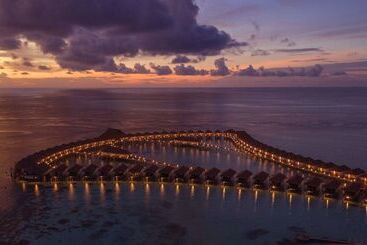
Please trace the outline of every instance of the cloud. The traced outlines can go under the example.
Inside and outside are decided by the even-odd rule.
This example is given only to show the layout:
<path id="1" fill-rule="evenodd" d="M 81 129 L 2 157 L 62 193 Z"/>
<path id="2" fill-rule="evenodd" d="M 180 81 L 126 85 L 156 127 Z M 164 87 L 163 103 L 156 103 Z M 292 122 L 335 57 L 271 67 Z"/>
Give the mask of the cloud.
<path id="1" fill-rule="evenodd" d="M 205 75 L 209 74 L 209 71 L 202 69 L 199 70 L 194 67 L 190 65 L 186 66 L 183 64 L 179 65 L 177 65 L 174 69 L 176 75 Z"/>
<path id="2" fill-rule="evenodd" d="M 170 67 L 168 66 L 164 66 L 156 65 L 152 63 L 150 65 L 153 70 L 154 70 L 157 75 L 167 75 L 172 74 L 172 71 Z"/>
<path id="3" fill-rule="evenodd" d="M 305 68 L 301 68 L 293 69 L 295 68 L 281 69 L 282 68 L 276 69 L 267 70 L 263 67 L 261 67 L 257 70 L 251 65 L 250 65 L 245 69 L 239 70 L 236 74 L 236 75 L 241 76 L 249 76 L 274 77 L 289 77 L 293 76 L 302 77 L 317 77 L 321 76 L 324 69 L 322 65 L 317 64 L 313 66 Z"/>
<path id="4" fill-rule="evenodd" d="M 249 65 L 248 68 L 240 70 L 237 74 L 237 75 L 242 76 L 258 76 L 259 74 L 259 72 L 255 69 L 254 69 L 252 65 Z"/>
<path id="5" fill-rule="evenodd" d="M 149 74 L 150 72 L 150 70 L 146 68 L 145 67 L 144 65 L 137 63 L 134 66 L 134 68 L 130 68 L 125 65 L 125 64 L 122 63 L 118 66 L 117 71 L 117 72 L 125 74 Z"/>
<path id="6" fill-rule="evenodd" d="M 296 43 L 288 38 L 284 38 L 283 39 L 282 38 L 280 42 L 282 42 L 280 43 L 287 45 L 285 46 L 291 47 L 296 46 Z"/>
<path id="7" fill-rule="evenodd" d="M 322 49 L 318 48 L 300 48 L 298 49 L 276 49 L 275 52 L 280 53 L 299 53 L 316 52 L 324 52 Z"/>
<path id="8" fill-rule="evenodd" d="M 251 53 L 251 56 L 266 56 L 270 55 L 270 52 L 265 50 L 259 49 L 255 50 Z"/>
<path id="9" fill-rule="evenodd" d="M 3 38 L 0 37 L 0 50 L 14 50 L 20 48 L 21 44 L 21 42 L 17 39 L 13 37 Z M 1 15 L 1 11 L 0 9 L 0 13 Z"/>
<path id="10" fill-rule="evenodd" d="M 211 55 L 218 55 L 223 49 L 245 47 L 248 43 L 235 41 L 228 33 L 218 30 L 215 26 L 207 25 L 202 25 L 197 22 L 198 9 L 193 0 L 91 0 L 65 0 L 61 1 L 35 0 L 22 1 L 18 0 L 0 0 L 0 37 L 0 49 L 17 49 L 21 44 L 18 37 L 23 37 L 38 44 L 43 52 L 53 54 L 61 68 L 80 71 L 85 70 L 107 71 L 116 72 L 117 68 L 113 58 L 119 56 L 132 57 L 139 54 L 154 55 L 175 55 L 179 54 L 204 56 Z"/>
<path id="11" fill-rule="evenodd" d="M 8 74 L 7 76 L 7 73 L 2 72 L 1 74 L 0 72 L 0 78 L 7 78 Z"/>
<path id="12" fill-rule="evenodd" d="M 135 73 L 140 74 L 147 74 L 151 73 L 151 71 L 145 67 L 146 66 L 138 63 L 137 62 L 134 66 Z"/>
<path id="13" fill-rule="evenodd" d="M 44 65 L 39 65 L 38 68 L 40 70 L 47 71 L 52 69 L 48 66 Z"/>
<path id="14" fill-rule="evenodd" d="M 29 59 L 25 58 L 23 58 L 23 62 L 22 65 L 26 67 L 33 67 L 33 65 Z"/>
<path id="15" fill-rule="evenodd" d="M 227 66 L 226 63 L 227 60 L 224 58 L 219 58 L 215 60 L 214 64 L 216 68 L 216 69 L 210 71 L 210 74 L 213 76 L 225 76 L 230 74 L 231 72 Z"/>
<path id="16" fill-rule="evenodd" d="M 190 63 L 191 61 L 192 60 L 188 57 L 183 55 L 178 55 L 172 59 L 171 63 L 174 64 L 179 64 Z"/>
<path id="17" fill-rule="evenodd" d="M 171 62 L 173 64 L 177 64 L 194 63 L 198 63 L 203 61 L 207 58 L 204 56 L 198 56 L 195 58 L 189 58 L 188 56 L 182 55 L 178 55 L 174 57 Z"/>

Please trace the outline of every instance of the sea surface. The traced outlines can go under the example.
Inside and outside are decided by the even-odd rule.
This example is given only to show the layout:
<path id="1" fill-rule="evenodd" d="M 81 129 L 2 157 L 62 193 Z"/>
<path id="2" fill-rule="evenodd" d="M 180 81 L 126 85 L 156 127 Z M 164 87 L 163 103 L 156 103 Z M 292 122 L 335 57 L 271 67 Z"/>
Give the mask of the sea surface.
<path id="1" fill-rule="evenodd" d="M 97 184 L 20 185 L 11 181 L 9 172 L 17 160 L 36 151 L 56 145 L 99 135 L 107 128 L 118 128 L 126 132 L 202 129 L 232 129 L 245 130 L 263 142 L 283 149 L 315 158 L 367 169 L 367 88 L 237 88 L 233 89 L 122 89 L 90 90 L 8 89 L 0 90 L 0 244 L 128 244 L 274 244 L 293 239 L 296 234 L 305 232 L 311 236 L 352 240 L 361 244 L 367 243 L 367 210 L 331 200 L 264 191 L 240 190 L 229 188 L 151 183 L 130 182 Z M 264 170 L 270 172 L 289 171 L 273 164 L 260 162 L 244 155 L 193 152 L 188 149 L 163 149 L 157 145 L 152 152 L 150 145 L 135 150 L 148 156 L 163 160 L 218 168 L 250 169 L 254 172 Z"/>

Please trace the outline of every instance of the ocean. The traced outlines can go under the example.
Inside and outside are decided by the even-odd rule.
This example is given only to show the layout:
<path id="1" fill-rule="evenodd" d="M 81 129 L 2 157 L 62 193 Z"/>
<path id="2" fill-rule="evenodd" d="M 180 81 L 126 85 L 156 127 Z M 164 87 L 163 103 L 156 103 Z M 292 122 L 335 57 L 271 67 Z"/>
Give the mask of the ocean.
<path id="1" fill-rule="evenodd" d="M 367 243 L 367 210 L 357 207 L 347 206 L 340 202 L 265 191 L 238 190 L 234 188 L 213 187 L 166 184 L 121 183 L 117 185 L 111 183 L 67 186 L 21 186 L 11 181 L 9 171 L 19 159 L 33 152 L 56 145 L 99 135 L 107 128 L 117 128 L 127 132 L 202 129 L 228 129 L 245 130 L 259 140 L 270 145 L 317 159 L 367 169 L 367 88 L 270 88 L 178 89 L 110 89 L 100 90 L 5 89 L 0 92 L 0 242 L 19 242 L 34 244 L 109 244 L 113 243 L 132 244 L 271 244 L 293 238 L 300 231 L 318 237 L 326 236 L 336 239 L 348 239 L 363 243 Z M 274 167 L 243 156 L 199 156 L 189 157 L 181 152 L 167 151 L 164 156 L 179 162 L 196 161 L 206 167 L 212 166 L 225 168 L 229 166 L 238 169 L 246 168 L 270 170 Z M 153 155 L 159 157 L 161 150 L 157 149 Z"/>

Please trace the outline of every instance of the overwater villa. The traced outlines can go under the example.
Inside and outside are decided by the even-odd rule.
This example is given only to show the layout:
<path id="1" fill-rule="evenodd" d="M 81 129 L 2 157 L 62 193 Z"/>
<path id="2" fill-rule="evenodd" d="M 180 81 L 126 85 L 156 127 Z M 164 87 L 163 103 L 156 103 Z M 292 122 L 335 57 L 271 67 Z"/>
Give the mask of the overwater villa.
<path id="1" fill-rule="evenodd" d="M 93 181 L 97 179 L 97 175 L 96 177 L 95 173 L 98 168 L 98 166 L 97 165 L 92 163 L 82 169 L 81 172 L 82 179 L 85 181 Z"/>
<path id="2" fill-rule="evenodd" d="M 204 176 L 206 184 L 217 184 L 218 180 L 218 176 L 221 171 L 217 168 L 212 168 L 208 170 L 204 173 Z"/>
<path id="3" fill-rule="evenodd" d="M 132 181 L 137 180 L 141 180 L 143 176 L 143 174 L 142 172 L 145 167 L 145 165 L 141 164 L 136 164 L 127 170 L 127 175 L 128 179 Z"/>
<path id="4" fill-rule="evenodd" d="M 158 172 L 159 180 L 163 182 L 167 182 L 170 181 L 172 172 L 176 169 L 175 168 L 171 166 L 166 166 L 158 170 Z"/>
<path id="5" fill-rule="evenodd" d="M 189 178 L 191 183 L 200 183 L 202 182 L 203 174 L 205 171 L 205 169 L 201 167 L 193 167 L 195 168 L 191 168 L 188 174 Z"/>
<path id="6" fill-rule="evenodd" d="M 236 171 L 232 169 L 228 169 L 224 171 L 220 174 L 221 184 L 224 185 L 233 185 L 234 183 L 234 176 L 236 175 Z"/>
<path id="7" fill-rule="evenodd" d="M 111 180 L 112 170 L 113 170 L 113 166 L 109 164 L 104 164 L 104 165 L 96 170 L 96 174 L 98 178 L 98 180 L 102 181 L 105 180 Z"/>
<path id="8" fill-rule="evenodd" d="M 269 176 L 270 175 L 266 172 L 263 171 L 253 176 L 253 185 L 254 187 L 259 189 L 263 189 L 267 188 L 267 181 Z"/>
<path id="9" fill-rule="evenodd" d="M 312 177 L 308 179 L 307 179 L 304 184 L 306 193 L 309 195 L 318 195 L 320 192 L 320 187 L 323 181 L 318 177 Z"/>
<path id="10" fill-rule="evenodd" d="M 302 183 L 304 179 L 301 175 L 297 174 L 295 175 L 294 175 L 287 180 L 288 190 L 290 192 L 294 192 L 298 193 L 302 191 Z"/>
<path id="11" fill-rule="evenodd" d="M 121 164 L 113 169 L 113 172 L 114 180 L 118 181 L 119 180 L 124 180 L 126 176 L 126 174 L 125 176 L 127 169 L 128 171 L 128 166 L 123 163 L 121 163 Z"/>
<path id="12" fill-rule="evenodd" d="M 269 181 L 270 183 L 270 188 L 273 190 L 283 190 L 284 188 L 284 182 L 287 177 L 287 176 L 281 173 L 279 173 L 270 177 Z"/>
<path id="13" fill-rule="evenodd" d="M 190 169 L 190 168 L 186 166 L 182 166 L 178 168 L 174 171 L 173 175 L 175 180 L 175 182 L 185 182 L 187 178 L 187 175 Z"/>
<path id="14" fill-rule="evenodd" d="M 339 196 L 339 192 L 342 185 L 343 184 L 339 181 L 335 179 L 332 179 L 323 186 L 323 188 L 324 196 L 330 198 L 337 198 Z"/>
<path id="15" fill-rule="evenodd" d="M 236 177 L 236 181 L 238 186 L 243 187 L 250 187 L 251 185 L 251 176 L 254 174 L 250 171 L 248 170 L 244 170 L 240 172 L 239 172 Z"/>
<path id="16" fill-rule="evenodd" d="M 145 181 L 156 181 L 157 179 L 157 172 L 159 168 L 157 165 L 152 165 L 148 167 L 142 171 L 143 176 Z"/>
<path id="17" fill-rule="evenodd" d="M 70 181 L 77 181 L 81 179 L 79 174 L 81 170 L 83 167 L 84 166 L 77 164 L 75 164 L 69 168 L 66 172 L 67 180 Z"/>

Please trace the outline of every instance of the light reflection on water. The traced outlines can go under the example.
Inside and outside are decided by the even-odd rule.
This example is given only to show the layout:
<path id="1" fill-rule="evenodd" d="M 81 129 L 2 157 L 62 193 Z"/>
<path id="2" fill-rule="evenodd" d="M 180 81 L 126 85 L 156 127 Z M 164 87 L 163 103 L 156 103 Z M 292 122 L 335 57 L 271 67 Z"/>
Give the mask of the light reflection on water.
<path id="1" fill-rule="evenodd" d="M 145 219 L 149 217 L 146 210 L 159 208 L 158 213 L 162 223 L 176 223 L 189 229 L 185 239 L 189 244 L 198 242 L 196 235 L 203 234 L 211 229 L 216 230 L 222 221 L 227 225 L 242 227 L 244 229 L 225 229 L 218 233 L 211 234 L 213 244 L 221 244 L 223 238 L 231 234 L 232 238 L 226 242 L 234 244 L 246 240 L 243 236 L 244 230 L 258 227 L 269 230 L 270 234 L 256 240 L 260 244 L 265 241 L 273 242 L 287 237 L 291 239 L 294 234 L 289 227 L 297 227 L 317 236 L 329 236 L 335 238 L 346 239 L 353 238 L 358 241 L 365 241 L 365 231 L 367 215 L 367 210 L 355 207 L 341 201 L 281 192 L 206 185 L 200 185 L 127 181 L 129 182 L 71 183 L 56 183 L 52 185 L 36 184 L 27 184 L 24 193 L 30 193 L 36 198 L 39 208 L 46 207 L 50 210 L 45 213 L 43 218 L 36 218 L 38 224 L 50 225 L 61 215 L 80 223 L 82 213 L 70 214 L 70 207 L 79 207 L 95 214 L 103 213 L 104 220 L 117 219 L 122 223 L 115 226 L 116 230 L 137 219 Z M 69 236 L 73 241 L 86 242 L 84 235 L 87 230 L 78 230 L 78 235 L 76 231 Z M 37 230 L 30 228 L 23 235 L 37 234 Z M 185 215 L 199 209 L 201 213 L 194 217 Z M 102 210 L 112 210 L 120 210 L 112 215 Z M 54 194 L 58 195 L 57 199 L 46 190 L 51 187 Z M 196 225 L 194 230 L 188 228 L 192 225 L 193 221 Z M 55 207 L 59 214 L 55 217 Z M 335 233 L 335 229 L 339 229 L 338 234 Z M 25 184 L 19 184 L 21 188 Z M 145 204 L 143 210 L 141 204 Z M 318 225 L 314 224 L 317 219 Z"/>

